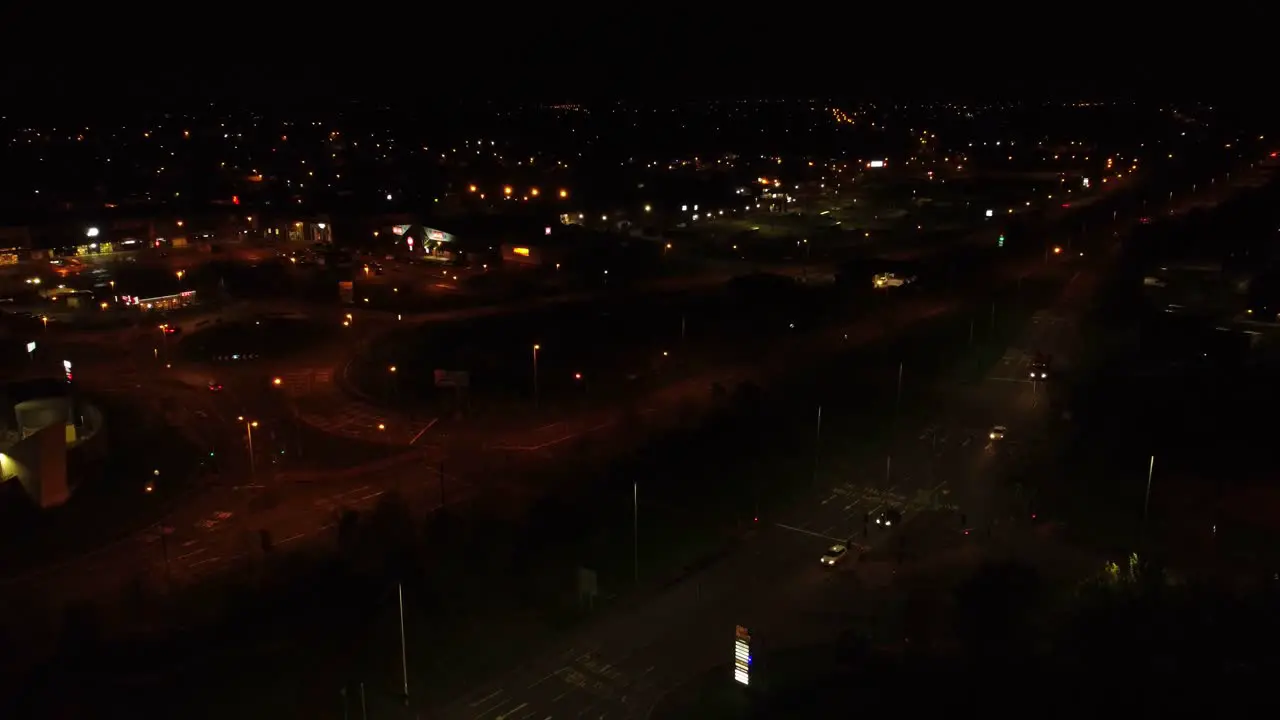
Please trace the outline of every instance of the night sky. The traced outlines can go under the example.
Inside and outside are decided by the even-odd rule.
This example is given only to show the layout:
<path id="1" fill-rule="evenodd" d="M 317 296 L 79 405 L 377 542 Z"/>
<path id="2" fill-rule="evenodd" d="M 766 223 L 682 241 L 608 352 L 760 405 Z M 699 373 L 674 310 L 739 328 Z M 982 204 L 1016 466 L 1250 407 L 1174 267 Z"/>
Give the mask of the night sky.
<path id="1" fill-rule="evenodd" d="M 434 96 L 488 99 L 594 99 L 687 97 L 806 96 L 915 100 L 925 99 L 1168 98 L 1182 100 L 1263 97 L 1272 92 L 1265 38 L 1271 23 L 1263 10 L 1187 15 L 1169 5 L 1150 17 L 1118 16 L 1115 5 L 1068 4 L 985 11 L 970 5 L 960 11 L 930 7 L 869 11 L 853 3 L 838 11 L 789 12 L 793 4 L 691 11 L 651 6 L 568 11 L 555 18 L 497 7 L 483 15 L 415 12 L 381 18 L 338 18 L 326 27 L 317 16 L 295 26 L 258 27 L 256 14 L 218 11 L 205 21 L 197 11 L 187 12 L 181 29 L 118 30 L 121 20 L 58 29 L 40 49 L 5 47 L 0 79 L 7 106 L 158 106 L 211 99 L 317 104 L 336 96 L 425 104 Z M 26 25 L 48 30 L 50 20 L 29 19 Z"/>

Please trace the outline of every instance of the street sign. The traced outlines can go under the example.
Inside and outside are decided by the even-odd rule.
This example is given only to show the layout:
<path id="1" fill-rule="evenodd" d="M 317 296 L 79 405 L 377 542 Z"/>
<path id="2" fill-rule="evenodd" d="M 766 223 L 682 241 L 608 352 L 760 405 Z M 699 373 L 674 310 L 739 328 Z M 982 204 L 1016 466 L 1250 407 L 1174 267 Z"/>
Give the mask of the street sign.
<path id="1" fill-rule="evenodd" d="M 26 350 L 29 354 L 34 352 L 38 344 L 34 341 L 26 342 Z"/>
<path id="2" fill-rule="evenodd" d="M 735 663 L 734 680 L 743 685 L 749 685 L 751 658 L 750 646 L 751 636 L 748 629 L 740 625 L 736 626 L 734 648 Z"/>
<path id="3" fill-rule="evenodd" d="M 65 374 L 65 378 L 68 383 L 72 382 L 73 378 L 72 367 L 72 363 L 68 360 L 64 360 L 63 365 Z"/>
<path id="4" fill-rule="evenodd" d="M 469 372 L 465 371 L 450 371 L 438 369 L 434 371 L 434 383 L 436 387 L 447 388 L 465 388 L 469 386 Z"/>

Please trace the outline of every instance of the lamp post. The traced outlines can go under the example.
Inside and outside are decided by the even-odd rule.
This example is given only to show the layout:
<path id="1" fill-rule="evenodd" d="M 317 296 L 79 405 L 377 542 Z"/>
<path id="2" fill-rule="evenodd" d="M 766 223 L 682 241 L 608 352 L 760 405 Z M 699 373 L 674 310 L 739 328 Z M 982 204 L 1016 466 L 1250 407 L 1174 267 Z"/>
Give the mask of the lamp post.
<path id="1" fill-rule="evenodd" d="M 255 475 L 255 465 L 252 434 L 252 429 L 258 426 L 258 422 L 254 420 L 250 420 L 240 415 L 237 420 L 244 423 L 246 429 L 248 445 L 248 457 L 250 465 L 250 472 L 251 476 Z"/>
<path id="2" fill-rule="evenodd" d="M 533 344 L 532 349 L 533 385 L 535 405 L 536 410 L 539 406 L 539 389 L 538 366 L 538 355 L 540 348 L 540 344 Z"/>

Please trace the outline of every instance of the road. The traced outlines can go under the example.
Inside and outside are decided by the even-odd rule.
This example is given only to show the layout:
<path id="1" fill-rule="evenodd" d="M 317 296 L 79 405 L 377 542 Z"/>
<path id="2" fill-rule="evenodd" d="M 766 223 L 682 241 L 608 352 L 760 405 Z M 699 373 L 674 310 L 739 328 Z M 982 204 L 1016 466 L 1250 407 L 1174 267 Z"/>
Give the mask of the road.
<path id="1" fill-rule="evenodd" d="M 1011 519 L 1003 506 L 991 501 L 1006 468 L 999 458 L 1023 441 L 1010 437 L 1000 448 L 986 438 L 992 417 L 1018 417 L 1008 422 L 1015 432 L 1034 427 L 1044 413 L 1027 407 L 1028 384 L 999 374 L 964 392 L 973 398 L 962 404 L 941 397 L 927 417 L 927 426 L 904 434 L 898 443 L 902 458 L 887 478 L 884 460 L 866 457 L 823 473 L 821 487 L 784 515 L 765 525 L 726 559 L 633 610 L 598 622 L 565 646 L 501 682 L 476 691 L 434 716 L 454 720 L 537 720 L 580 717 L 645 718 L 665 694 L 688 679 L 720 666 L 729 679 L 733 628 L 747 625 L 766 648 L 774 649 L 830 639 L 830 618 L 858 612 L 866 588 L 890 586 L 897 567 L 896 549 L 903 546 L 912 554 L 964 549 L 980 539 L 963 531 Z M 1061 302 L 1040 316 L 1061 321 L 1033 323 L 1023 338 L 1007 350 L 1006 357 L 1020 357 L 1032 348 L 1069 349 L 1059 328 L 1070 326 L 1072 288 Z M 850 561 L 831 570 L 817 563 L 826 545 L 850 540 L 868 559 L 863 562 Z M 889 506 L 907 509 L 902 530 L 885 529 L 865 520 Z"/>
<path id="2" fill-rule="evenodd" d="M 892 586 L 897 555 L 965 558 L 986 538 L 1017 535 L 1032 511 L 1017 486 L 1007 483 L 1009 471 L 1044 454 L 1054 444 L 1053 425 L 1060 419 L 1043 386 L 1029 381 L 1029 358 L 1036 350 L 1052 354 L 1059 371 L 1067 371 L 1080 348 L 1078 324 L 1096 288 L 1101 269 L 1081 265 L 1054 304 L 1036 314 L 1020 339 L 1008 347 L 984 381 L 967 387 L 941 387 L 919 424 L 899 431 L 888 454 L 897 461 L 865 456 L 827 469 L 817 490 L 776 520 L 769 519 L 726 558 L 658 595 L 585 626 L 562 646 L 496 682 L 484 686 L 432 714 L 450 720 L 540 720 L 589 717 L 630 718 L 661 717 L 666 708 L 653 712 L 667 696 L 712 694 L 731 681 L 733 627 L 745 624 L 765 650 L 759 659 L 766 668 L 768 650 L 831 641 L 832 617 L 843 618 L 842 628 L 857 614 L 874 612 L 876 589 Z M 834 572 L 817 562 L 827 544 L 851 540 L 868 561 L 839 565 Z M 880 528 L 866 519 L 889 505 L 906 509 L 904 527 L 897 531 Z M 1008 437 L 993 442 L 988 434 L 993 423 L 1009 426 Z M 708 677 L 714 678 L 710 686 L 680 689 L 691 678 Z M 1055 554 L 1054 566 L 1089 561 L 1067 554 Z"/>
<path id="3" fill-rule="evenodd" d="M 260 530 L 266 530 L 275 551 L 308 542 L 332 542 L 336 512 L 343 508 L 368 509 L 390 489 L 400 489 L 418 506 L 430 510 L 445 502 L 456 502 L 503 481 L 487 462 L 495 447 L 509 447 L 528 454 L 538 462 L 553 460 L 565 440 L 611 423 L 606 412 L 506 438 L 453 438 L 448 442 L 422 441 L 422 450 L 309 482 L 291 481 L 274 489 L 251 483 L 219 487 L 189 507 L 180 509 L 149 531 L 68 564 L 2 581 L 3 587 L 34 597 L 98 597 L 137 583 L 154 584 L 164 577 L 181 583 L 257 562 L 262 554 Z M 1028 346 L 1049 350 L 1058 343 L 1055 337 L 1035 337 L 1008 352 L 1011 368 L 1005 380 L 991 380 L 970 404 L 955 401 L 924 424 L 946 430 L 910 435 L 934 448 L 942 436 L 943 454 L 930 461 L 928 453 L 895 449 L 887 472 L 878 457 L 835 470 L 859 481 L 827 479 L 824 494 L 762 531 L 754 547 L 768 546 L 744 566 L 781 588 L 790 587 L 785 572 L 798 567 L 796 556 L 813 565 L 826 537 L 852 538 L 860 529 L 863 516 L 885 501 L 911 503 L 926 489 L 933 497 L 963 498 L 967 508 L 982 480 L 1001 469 L 1000 454 L 986 455 L 980 436 L 998 416 L 1014 429 L 1022 427 L 1012 419 L 1029 391 L 1025 383 L 1009 382 Z M 740 368 L 729 368 L 729 379 L 788 366 L 798 355 L 821 354 L 835 343 L 873 342 L 897 325 L 947 310 L 946 305 L 930 301 L 904 306 L 893 322 L 871 317 L 853 327 L 823 331 Z M 651 696 L 668 686 L 663 676 L 684 677 L 691 668 L 674 666 L 657 673 L 636 667 L 652 660 L 648 644 L 626 657 L 611 655 L 615 684 L 639 677 Z M 700 604 L 745 616 L 736 574 L 713 575 L 701 581 Z M 1036 437 L 1030 421 L 1009 437 L 1007 453 Z M 672 402 L 684 392 L 708 394 L 708 378 L 697 378 L 672 395 Z M 970 526 L 995 513 L 997 505 L 974 502 Z M 594 636 L 574 647 L 605 649 L 626 646 L 596 642 Z M 743 566 L 737 554 L 711 572 Z M 549 679 L 529 691 L 536 694 L 556 687 Z M 544 678 L 563 666 L 541 663 Z M 439 472 L 440 460 L 448 462 L 442 491 Z M 709 602 L 723 585 L 724 605 Z M 1055 333 L 1070 323 L 1044 322 Z M 575 653 L 593 663 L 596 650 Z M 675 637 L 699 637 L 693 628 Z M 518 685 L 503 684 L 503 693 L 511 694 Z M 697 661 L 699 652 L 691 652 L 681 660 Z M 829 576 L 809 574 L 811 584 Z M 253 394 L 252 388 L 240 388 L 236 394 Z M 773 567 L 782 575 L 766 575 Z"/>
<path id="4" fill-rule="evenodd" d="M 72 562 L 39 575 L 38 586 L 60 585 L 62 598 L 101 593 L 100 579 L 117 588 L 124 579 L 162 575 L 180 580 L 193 579 L 253 559 L 257 531 L 266 529 L 277 546 L 325 535 L 333 520 L 333 507 L 368 508 L 387 488 L 422 489 L 427 505 L 440 502 L 439 477 L 441 462 L 447 462 L 445 501 L 461 500 L 470 488 L 462 479 L 511 474 L 491 472 L 494 450 L 504 451 L 515 463 L 551 461 L 576 438 L 612 431 L 621 419 L 615 409 L 607 408 L 499 433 L 456 430 L 440 438 L 433 418 L 406 418 L 341 396 L 325 373 L 329 353 L 320 353 L 322 366 L 282 373 L 281 391 L 268 390 L 262 368 L 224 372 L 225 393 L 213 398 L 202 386 L 201 370 L 180 369 L 167 372 L 187 385 L 174 395 L 164 383 L 144 382 L 146 357 L 87 367 L 86 379 L 121 393 L 139 392 L 167 407 L 219 451 L 228 467 L 226 484 L 210 487 L 137 538 L 102 549 L 87 560 L 93 571 Z M 872 342 L 888 333 L 949 309 L 949 303 L 925 298 L 901 302 L 892 317 L 870 316 L 852 325 L 804 334 L 764 355 L 679 382 L 648 399 L 641 410 L 654 424 L 659 416 L 692 401 L 707 402 L 713 382 L 729 387 L 742 380 L 794 371 L 796 359 L 829 353 L 833 348 Z M 412 452 L 402 457 L 385 457 L 363 467 L 318 477 L 305 471 L 283 472 L 264 462 L 252 473 L 247 465 L 249 429 L 234 419 L 242 416 L 259 421 L 255 458 L 271 447 L 290 448 L 290 437 L 302 437 L 299 426 L 307 425 L 327 435 L 352 435 L 365 441 L 371 437 Z M 412 321 L 442 321 L 499 312 L 494 307 L 413 316 Z M 364 339 L 399 323 L 386 317 L 369 323 L 362 316 L 354 328 Z M 322 415 L 295 394 L 300 388 L 308 395 L 328 394 L 329 415 Z M 334 444 L 315 437 L 304 442 L 315 449 Z M 1026 274 L 1027 268 L 1016 263 L 1007 269 L 1010 275 Z M 908 472 L 908 465 L 900 460 L 892 475 Z M 28 573 L 5 584 L 34 580 Z M 160 543 L 161 528 L 172 528 Z"/>

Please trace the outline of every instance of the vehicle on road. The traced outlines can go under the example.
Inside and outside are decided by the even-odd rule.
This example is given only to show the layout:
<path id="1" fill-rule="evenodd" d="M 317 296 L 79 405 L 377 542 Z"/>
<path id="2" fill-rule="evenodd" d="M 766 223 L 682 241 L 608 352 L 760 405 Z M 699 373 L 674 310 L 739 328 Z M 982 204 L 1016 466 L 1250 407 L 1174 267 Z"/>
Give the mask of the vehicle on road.
<path id="1" fill-rule="evenodd" d="M 833 545 L 827 549 L 825 553 L 821 556 L 820 561 L 824 566 L 834 566 L 846 557 L 848 552 L 848 548 L 845 544 L 839 543 Z"/>
<path id="2" fill-rule="evenodd" d="M 1049 376 L 1049 371 L 1052 357 L 1036 351 L 1031 361 L 1029 371 L 1029 376 L 1031 380 L 1047 380 Z"/>
<path id="3" fill-rule="evenodd" d="M 914 282 L 916 278 L 913 276 L 900 276 L 894 273 L 888 272 L 877 274 L 873 276 L 873 287 L 877 289 L 885 289 L 893 287 L 901 287 Z"/>
<path id="4" fill-rule="evenodd" d="M 212 392 L 221 392 L 223 389 L 223 385 L 216 381 L 210 380 L 208 384 L 208 389 Z"/>
<path id="5" fill-rule="evenodd" d="M 989 439 L 993 441 L 1003 440 L 1007 432 L 1006 426 L 1000 425 L 994 425 L 989 432 Z"/>
<path id="6" fill-rule="evenodd" d="M 875 520 L 876 524 L 886 527 L 892 526 L 896 524 L 901 524 L 902 518 L 902 514 L 900 510 L 896 508 L 886 508 L 877 514 Z"/>

